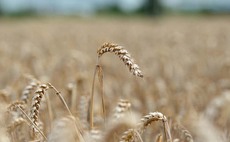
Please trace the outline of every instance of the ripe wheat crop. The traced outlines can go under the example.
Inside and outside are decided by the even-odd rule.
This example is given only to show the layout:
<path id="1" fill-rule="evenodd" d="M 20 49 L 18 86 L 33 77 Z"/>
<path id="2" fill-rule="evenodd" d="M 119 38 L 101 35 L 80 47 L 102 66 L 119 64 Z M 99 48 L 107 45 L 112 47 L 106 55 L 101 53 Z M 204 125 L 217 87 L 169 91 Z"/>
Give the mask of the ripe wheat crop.
<path id="1" fill-rule="evenodd" d="M 229 46 L 230 32 L 229 21 L 227 17 L 198 18 L 173 17 L 160 19 L 117 19 L 112 21 L 104 19 L 85 20 L 81 19 L 74 20 L 58 18 L 51 20 L 43 19 L 43 23 L 36 19 L 16 20 L 1 19 L 0 36 L 0 141 L 7 142 L 25 142 L 30 141 L 53 142 L 141 142 L 205 142 L 229 142 L 230 138 L 230 105 L 229 93 L 230 85 L 230 58 Z M 106 42 L 112 40 L 116 43 Z"/>

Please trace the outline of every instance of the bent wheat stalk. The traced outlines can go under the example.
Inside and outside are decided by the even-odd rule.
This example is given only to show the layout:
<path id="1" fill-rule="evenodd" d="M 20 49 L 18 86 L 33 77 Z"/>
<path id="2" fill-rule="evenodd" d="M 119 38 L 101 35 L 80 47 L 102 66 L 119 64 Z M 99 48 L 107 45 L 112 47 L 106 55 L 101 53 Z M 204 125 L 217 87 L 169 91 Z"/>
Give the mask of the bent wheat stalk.
<path id="1" fill-rule="evenodd" d="M 45 140 L 47 140 L 46 136 L 44 134 L 39 128 L 35 122 L 34 124 L 34 120 L 31 119 L 23 110 L 20 106 L 17 106 L 26 117 L 30 123 L 31 123 L 33 127 L 33 132 L 35 128 L 41 135 Z"/>
<path id="2" fill-rule="evenodd" d="M 116 54 L 114 55 L 117 55 L 125 64 L 129 69 L 130 72 L 134 75 L 142 78 L 143 76 L 143 75 L 137 64 L 135 64 L 134 60 L 126 49 L 123 48 L 123 47 L 116 44 L 110 43 L 105 43 L 100 47 L 102 48 L 99 48 L 97 52 L 98 54 L 98 60 L 104 53 L 111 52 Z"/>

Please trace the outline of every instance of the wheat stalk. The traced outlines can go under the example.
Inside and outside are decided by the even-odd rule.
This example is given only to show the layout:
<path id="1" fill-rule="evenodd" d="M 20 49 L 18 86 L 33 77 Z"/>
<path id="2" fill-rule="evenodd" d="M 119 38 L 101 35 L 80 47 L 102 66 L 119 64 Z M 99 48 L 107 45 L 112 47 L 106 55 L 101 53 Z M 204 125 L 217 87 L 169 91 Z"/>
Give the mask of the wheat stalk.
<path id="1" fill-rule="evenodd" d="M 27 115 L 26 112 L 24 112 L 24 110 L 21 107 L 18 106 L 19 109 L 20 109 L 22 113 L 25 115 L 28 120 L 32 125 L 31 125 L 33 129 L 33 133 L 35 129 L 40 133 L 41 136 L 46 140 L 47 140 L 46 136 L 43 134 L 43 132 L 40 130 L 40 128 L 34 123 L 33 120 Z M 34 128 L 36 128 L 34 129 Z"/>
<path id="2" fill-rule="evenodd" d="M 74 117 L 69 108 L 65 100 L 60 91 L 59 91 L 50 83 L 48 83 L 47 86 L 55 91 L 57 96 L 58 96 L 61 101 L 67 110 L 69 114 L 71 117 L 71 118 L 75 119 L 75 124 L 77 124 L 73 126 L 75 126 L 75 132 L 76 132 L 78 136 L 81 141 L 84 141 L 83 136 L 82 138 L 83 132 L 82 127 L 80 121 L 78 117 Z"/>
<path id="3" fill-rule="evenodd" d="M 92 130 L 94 126 L 94 116 L 93 112 L 94 104 L 94 90 L 95 82 L 96 74 L 98 74 L 98 78 L 100 86 L 100 91 L 101 97 L 102 107 L 103 113 L 104 123 L 105 121 L 105 104 L 104 99 L 103 84 L 103 71 L 101 66 L 100 65 L 96 65 L 93 78 L 92 89 L 89 105 L 89 109 L 88 114 L 89 112 L 88 116 L 89 116 L 90 129 Z"/>
<path id="4" fill-rule="evenodd" d="M 162 134 L 158 134 L 155 139 L 155 142 L 163 142 L 163 138 Z"/>
<path id="5" fill-rule="evenodd" d="M 98 56 L 98 60 L 104 53 L 111 52 L 116 54 L 114 55 L 117 55 L 125 64 L 129 69 L 129 70 L 133 75 L 138 76 L 142 78 L 143 76 L 143 75 L 137 64 L 135 64 L 134 59 L 131 58 L 131 56 L 128 51 L 121 46 L 117 45 L 118 44 L 109 43 L 105 43 L 97 50 Z"/>

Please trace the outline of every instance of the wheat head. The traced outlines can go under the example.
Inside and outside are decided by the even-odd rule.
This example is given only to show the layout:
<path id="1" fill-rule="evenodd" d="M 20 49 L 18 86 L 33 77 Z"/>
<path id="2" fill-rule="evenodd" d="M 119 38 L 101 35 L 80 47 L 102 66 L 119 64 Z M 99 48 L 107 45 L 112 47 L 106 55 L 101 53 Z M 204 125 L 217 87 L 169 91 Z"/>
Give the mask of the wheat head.
<path id="1" fill-rule="evenodd" d="M 22 93 L 21 100 L 25 102 L 26 103 L 28 103 L 29 95 L 32 94 L 33 91 L 38 87 L 39 83 L 37 80 L 33 79 L 24 89 Z"/>
<path id="2" fill-rule="evenodd" d="M 115 109 L 115 111 L 114 115 L 116 119 L 117 119 L 123 116 L 124 114 L 125 113 L 130 109 L 131 105 L 131 103 L 127 100 L 125 100 L 121 99 L 118 103 Z"/>
<path id="3" fill-rule="evenodd" d="M 32 99 L 32 106 L 30 112 L 31 110 L 30 118 L 32 121 L 34 125 L 39 126 L 39 112 L 41 101 L 41 100 L 45 94 L 46 90 L 47 92 L 48 86 L 46 84 L 42 84 L 42 86 L 41 84 L 35 92 L 35 94 Z M 35 129 L 33 128 L 31 129 L 33 130 L 32 132 L 33 136 L 35 132 Z"/>
<path id="4" fill-rule="evenodd" d="M 130 72 L 134 75 L 142 78 L 143 76 L 143 75 L 137 64 L 135 64 L 134 60 L 131 56 L 128 51 L 121 46 L 116 44 L 110 43 L 105 43 L 97 50 L 98 56 L 99 59 L 104 53 L 111 52 L 116 54 L 114 55 L 117 55 L 125 64 L 129 69 Z"/>

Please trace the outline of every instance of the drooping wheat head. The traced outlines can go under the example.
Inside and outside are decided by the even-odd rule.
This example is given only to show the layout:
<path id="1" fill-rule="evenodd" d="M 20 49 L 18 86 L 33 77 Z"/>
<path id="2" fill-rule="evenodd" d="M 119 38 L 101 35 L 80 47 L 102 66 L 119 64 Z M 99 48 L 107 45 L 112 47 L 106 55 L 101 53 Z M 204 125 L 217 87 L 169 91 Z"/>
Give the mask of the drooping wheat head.
<path id="1" fill-rule="evenodd" d="M 166 115 L 165 117 L 162 113 L 158 112 L 150 112 L 149 114 L 144 116 L 141 120 L 141 123 L 139 125 L 138 131 L 142 134 L 145 130 L 152 122 L 156 121 L 160 121 L 164 122 L 167 121 Z"/>
<path id="2" fill-rule="evenodd" d="M 144 131 L 152 122 L 157 121 L 162 121 L 164 129 L 164 132 L 167 142 L 171 142 L 172 140 L 170 130 L 168 123 L 167 117 L 160 112 L 150 112 L 149 114 L 144 116 L 141 120 L 142 121 L 139 125 L 138 131 L 141 135 Z"/>
<path id="3" fill-rule="evenodd" d="M 143 75 L 140 69 L 139 70 L 139 66 L 135 63 L 133 58 L 131 58 L 131 56 L 128 51 L 121 46 L 116 44 L 110 43 L 105 43 L 97 50 L 98 56 L 98 60 L 104 53 L 111 52 L 116 54 L 114 55 L 117 55 L 125 64 L 129 69 L 130 72 L 134 75 L 142 78 L 143 76 Z"/>
<path id="4" fill-rule="evenodd" d="M 142 140 L 140 136 L 139 132 L 134 129 L 130 129 L 125 132 L 124 133 L 120 141 L 121 142 L 142 142 Z"/>
<path id="5" fill-rule="evenodd" d="M 134 129 L 136 133 L 137 134 L 141 135 L 149 125 L 153 122 L 158 121 L 162 121 L 163 123 L 164 130 L 165 136 L 167 142 L 172 142 L 171 134 L 170 131 L 167 120 L 166 116 L 159 112 L 151 112 L 147 115 L 146 115 L 142 118 L 140 123 L 138 124 L 136 129 Z M 122 137 L 122 142 L 132 142 L 130 141 L 132 137 L 130 135 L 135 133 L 128 132 L 131 130 L 127 130 L 129 131 L 126 131 Z M 124 140 L 125 137 L 125 141 Z M 130 140 L 128 139 L 130 138 Z M 134 138 L 134 135 L 133 136 Z"/>

